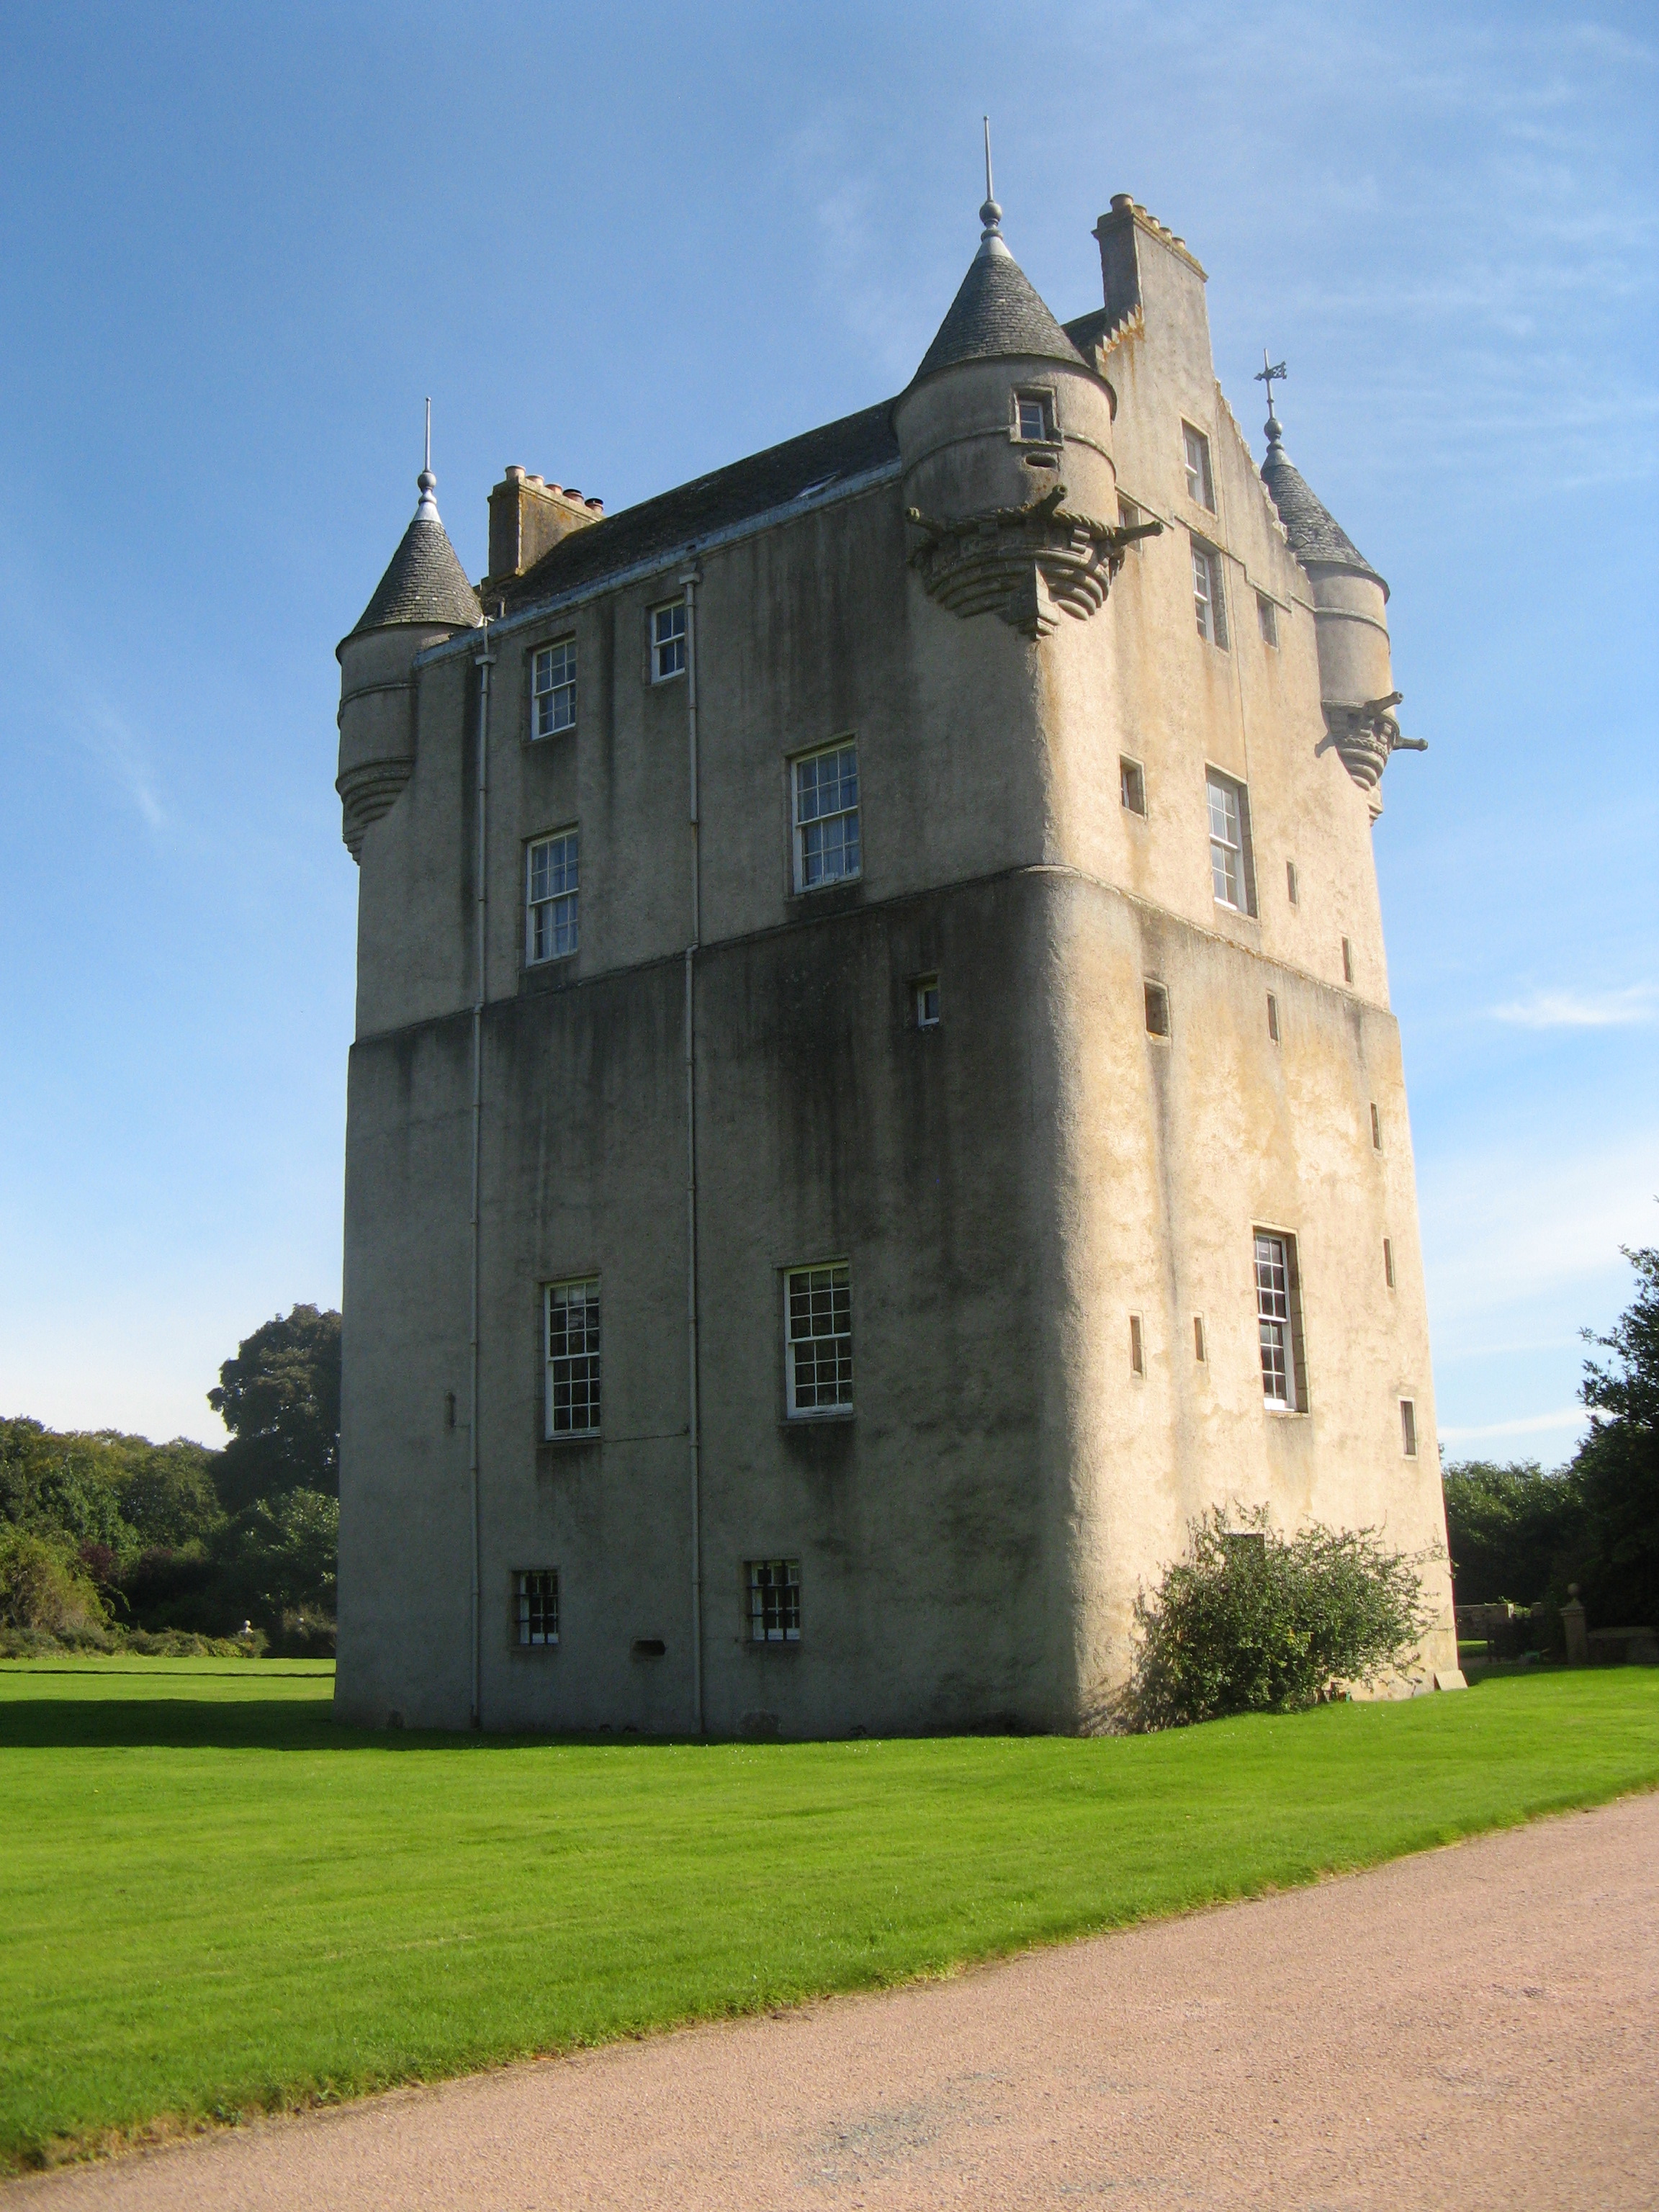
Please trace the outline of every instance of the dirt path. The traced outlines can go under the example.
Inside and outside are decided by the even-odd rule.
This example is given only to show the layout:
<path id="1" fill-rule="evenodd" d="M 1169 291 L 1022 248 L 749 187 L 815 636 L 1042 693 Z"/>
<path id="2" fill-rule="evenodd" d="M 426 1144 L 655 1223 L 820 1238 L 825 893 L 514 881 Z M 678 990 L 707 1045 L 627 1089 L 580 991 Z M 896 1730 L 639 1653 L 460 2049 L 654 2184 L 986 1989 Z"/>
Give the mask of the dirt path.
<path id="1" fill-rule="evenodd" d="M 469 2212 L 702 2212 L 702 2209 L 1048 2208 L 1093 2198 L 1123 2206 L 1424 2209 L 1474 2206 L 1604 2212 L 1659 2205 L 1659 1796 L 1536 1825 L 1306 1890 L 1054 1949 L 889 1995 L 826 2002 L 791 2014 L 687 2032 L 207 2138 L 160 2153 L 25 2181 L 0 2191 L 7 2212 L 370 2212 L 452 2207 Z"/>

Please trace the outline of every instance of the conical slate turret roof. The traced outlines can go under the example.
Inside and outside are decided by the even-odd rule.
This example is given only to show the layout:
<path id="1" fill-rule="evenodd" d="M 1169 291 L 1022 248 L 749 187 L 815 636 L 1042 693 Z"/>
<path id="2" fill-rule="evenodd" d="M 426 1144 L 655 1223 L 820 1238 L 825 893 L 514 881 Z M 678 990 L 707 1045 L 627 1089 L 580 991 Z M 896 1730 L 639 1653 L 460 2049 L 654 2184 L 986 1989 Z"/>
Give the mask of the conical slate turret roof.
<path id="1" fill-rule="evenodd" d="M 1304 564 L 1310 562 L 1346 568 L 1375 578 L 1387 592 L 1387 586 L 1312 490 L 1285 453 L 1281 441 L 1282 428 L 1271 414 L 1267 427 L 1269 443 L 1261 473 L 1285 528 L 1291 549 Z"/>
<path id="2" fill-rule="evenodd" d="M 480 604 L 440 520 L 434 497 L 435 478 L 425 469 L 417 480 L 422 495 L 415 515 L 351 636 L 398 624 L 432 624 L 461 628 L 478 626 L 483 619 Z"/>
<path id="3" fill-rule="evenodd" d="M 985 227 L 979 249 L 913 381 L 919 381 L 941 369 L 972 360 L 1007 356 L 1029 356 L 1084 366 L 1082 356 L 1018 266 L 1000 234 L 1000 207 L 988 198 L 981 213 Z"/>

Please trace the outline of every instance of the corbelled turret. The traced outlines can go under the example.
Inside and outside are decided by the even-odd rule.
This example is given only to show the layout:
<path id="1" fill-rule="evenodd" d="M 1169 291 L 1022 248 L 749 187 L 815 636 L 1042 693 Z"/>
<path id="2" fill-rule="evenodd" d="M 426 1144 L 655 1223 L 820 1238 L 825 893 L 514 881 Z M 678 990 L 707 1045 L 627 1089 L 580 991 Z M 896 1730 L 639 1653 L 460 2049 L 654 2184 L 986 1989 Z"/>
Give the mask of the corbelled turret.
<path id="1" fill-rule="evenodd" d="M 409 780 L 416 755 L 414 660 L 425 647 L 483 621 L 479 602 L 440 520 L 430 466 L 428 422 L 427 464 L 416 482 L 420 495 L 416 514 L 361 618 L 336 649 L 342 670 L 337 787 L 343 804 L 343 838 L 355 858 L 360 860 L 367 829 L 390 809 Z"/>

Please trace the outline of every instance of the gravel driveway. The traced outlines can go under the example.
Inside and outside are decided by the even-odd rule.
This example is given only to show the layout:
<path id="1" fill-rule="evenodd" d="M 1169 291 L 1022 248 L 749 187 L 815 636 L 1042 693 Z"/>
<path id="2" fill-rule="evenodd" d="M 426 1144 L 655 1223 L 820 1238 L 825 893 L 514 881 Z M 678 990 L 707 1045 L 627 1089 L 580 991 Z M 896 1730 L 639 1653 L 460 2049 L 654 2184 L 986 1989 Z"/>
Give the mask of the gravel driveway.
<path id="1" fill-rule="evenodd" d="M 888 1995 L 824 2002 L 787 2014 L 693 2030 L 214 2136 L 162 2151 L 15 2183 L 0 2192 L 9 2212 L 392 2212 L 392 2207 L 538 2212 L 936 2207 L 1246 2207 L 1606 2211 L 1659 2205 L 1659 1795 L 1549 1820 L 1314 1887 L 1041 1952 Z"/>

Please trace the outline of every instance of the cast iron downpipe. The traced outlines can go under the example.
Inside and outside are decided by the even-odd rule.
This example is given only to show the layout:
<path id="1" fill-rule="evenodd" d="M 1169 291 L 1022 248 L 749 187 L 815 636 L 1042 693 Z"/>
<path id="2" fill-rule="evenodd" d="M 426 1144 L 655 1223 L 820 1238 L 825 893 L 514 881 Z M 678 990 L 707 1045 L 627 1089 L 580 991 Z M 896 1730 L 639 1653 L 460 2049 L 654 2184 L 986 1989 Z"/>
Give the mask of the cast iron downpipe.
<path id="1" fill-rule="evenodd" d="M 483 1108 L 483 1025 L 486 999 L 488 889 L 487 859 L 488 751 L 489 735 L 490 672 L 495 659 L 486 620 L 481 646 L 474 659 L 480 673 L 476 807 L 477 822 L 475 991 L 471 1015 L 472 1093 L 471 1109 L 470 1394 L 471 1635 L 471 1728 L 481 1729 L 480 1407 L 481 1231 L 480 1218 Z"/>
<path id="2" fill-rule="evenodd" d="M 695 560 L 679 576 L 685 592 L 689 745 L 689 820 L 690 833 L 690 938 L 684 954 L 684 1058 L 686 1086 L 688 1262 L 687 1289 L 689 1383 L 688 1418 L 690 1520 L 691 1629 L 694 1725 L 697 1735 L 705 1732 L 701 1590 L 701 1494 L 695 1015 L 695 957 L 701 942 L 696 587 L 702 578 Z"/>

